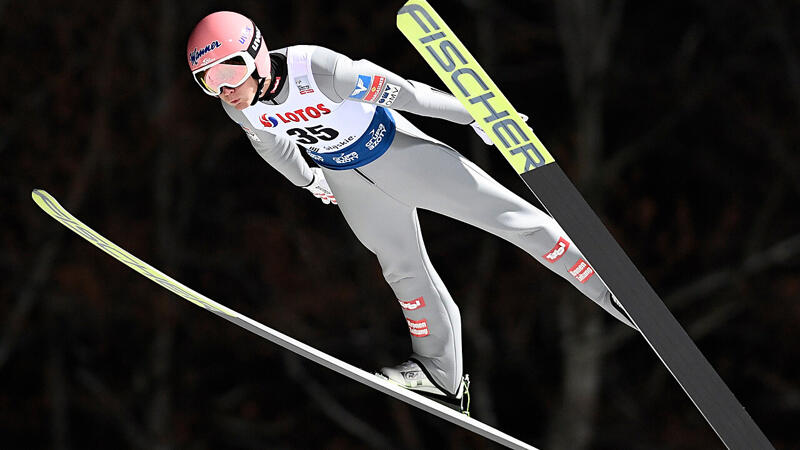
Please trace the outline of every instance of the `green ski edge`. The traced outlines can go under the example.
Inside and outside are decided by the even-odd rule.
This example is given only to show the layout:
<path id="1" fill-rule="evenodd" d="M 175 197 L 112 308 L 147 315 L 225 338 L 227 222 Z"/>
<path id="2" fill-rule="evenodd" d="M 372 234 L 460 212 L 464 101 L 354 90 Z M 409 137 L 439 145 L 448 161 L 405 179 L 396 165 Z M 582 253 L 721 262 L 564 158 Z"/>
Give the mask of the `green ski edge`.
<path id="1" fill-rule="evenodd" d="M 518 113 L 466 48 L 428 3 L 423 0 L 413 0 L 406 3 L 399 11 L 397 17 L 397 26 L 474 118 L 518 174 L 524 173 L 554 162 L 553 158 L 531 129 L 521 118 Z"/>
<path id="2" fill-rule="evenodd" d="M 522 121 L 514 108 L 440 16 L 425 0 L 410 0 L 397 13 L 397 26 L 452 92 L 461 102 L 549 213 L 561 226 L 593 266 L 595 272 L 619 301 L 618 305 L 633 321 L 649 344 L 726 446 L 737 449 L 771 449 L 770 443 L 651 287 L 630 260 L 527 124 Z"/>
<path id="3" fill-rule="evenodd" d="M 225 306 L 195 291 L 167 275 L 118 246 L 84 224 L 67 211 L 55 198 L 45 191 L 37 189 L 32 191 L 32 198 L 41 209 L 63 225 L 132 269 L 159 285 L 185 299 L 261 337 L 294 353 L 377 390 L 493 441 L 512 449 L 529 450 L 538 450 L 524 442 L 468 416 L 404 388 L 398 386 L 376 375 L 358 368 L 264 325 Z"/>

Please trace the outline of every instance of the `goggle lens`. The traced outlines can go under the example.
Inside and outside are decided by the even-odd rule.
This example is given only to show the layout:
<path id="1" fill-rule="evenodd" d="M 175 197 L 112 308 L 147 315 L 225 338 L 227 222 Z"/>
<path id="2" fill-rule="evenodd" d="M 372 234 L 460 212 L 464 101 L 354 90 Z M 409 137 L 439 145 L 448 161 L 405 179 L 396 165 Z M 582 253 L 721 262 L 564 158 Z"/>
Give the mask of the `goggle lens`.
<path id="1" fill-rule="evenodd" d="M 252 71 L 244 59 L 241 55 L 237 55 L 214 65 L 208 69 L 196 72 L 194 76 L 198 84 L 208 93 L 212 95 L 219 95 L 223 86 L 234 88 L 239 86 L 246 81 Z"/>

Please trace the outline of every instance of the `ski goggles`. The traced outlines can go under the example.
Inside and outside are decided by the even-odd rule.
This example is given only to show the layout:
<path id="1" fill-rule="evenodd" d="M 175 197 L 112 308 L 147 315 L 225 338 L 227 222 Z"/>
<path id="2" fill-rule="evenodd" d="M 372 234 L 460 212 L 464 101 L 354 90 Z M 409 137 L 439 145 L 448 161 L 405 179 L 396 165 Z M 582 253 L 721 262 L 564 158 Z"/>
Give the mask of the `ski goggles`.
<path id="1" fill-rule="evenodd" d="M 242 51 L 229 56 L 201 69 L 192 72 L 194 79 L 205 93 L 212 96 L 220 96 L 223 87 L 236 88 L 245 82 L 256 69 L 255 61 L 251 55 L 246 51 Z"/>

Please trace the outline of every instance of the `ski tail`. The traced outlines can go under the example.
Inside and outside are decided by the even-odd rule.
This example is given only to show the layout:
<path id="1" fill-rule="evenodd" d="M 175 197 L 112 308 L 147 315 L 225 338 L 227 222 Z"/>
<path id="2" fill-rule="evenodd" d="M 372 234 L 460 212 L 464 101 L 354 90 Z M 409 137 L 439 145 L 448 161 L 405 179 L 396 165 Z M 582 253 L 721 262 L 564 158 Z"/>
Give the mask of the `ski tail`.
<path id="1" fill-rule="evenodd" d="M 425 0 L 408 0 L 397 13 L 397 26 L 452 92 L 461 102 L 552 217 L 556 220 L 580 249 L 602 281 L 619 302 L 618 306 L 633 323 L 678 382 L 726 446 L 738 449 L 772 449 L 768 440 L 627 256 L 527 124 L 521 120 L 518 113 L 449 27 Z"/>

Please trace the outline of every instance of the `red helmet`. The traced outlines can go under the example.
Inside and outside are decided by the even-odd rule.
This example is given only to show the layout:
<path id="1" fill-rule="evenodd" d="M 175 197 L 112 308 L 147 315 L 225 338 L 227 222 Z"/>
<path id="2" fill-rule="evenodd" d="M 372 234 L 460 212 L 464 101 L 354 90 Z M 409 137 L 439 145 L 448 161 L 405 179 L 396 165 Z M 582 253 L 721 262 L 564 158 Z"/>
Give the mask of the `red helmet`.
<path id="1" fill-rule="evenodd" d="M 240 14 L 227 11 L 220 11 L 208 15 L 199 22 L 189 36 L 187 47 L 187 62 L 195 80 L 206 93 L 213 96 L 219 95 L 223 86 L 235 88 L 240 85 L 256 71 L 258 79 L 270 77 L 270 61 L 268 50 L 260 31 L 252 20 Z"/>

